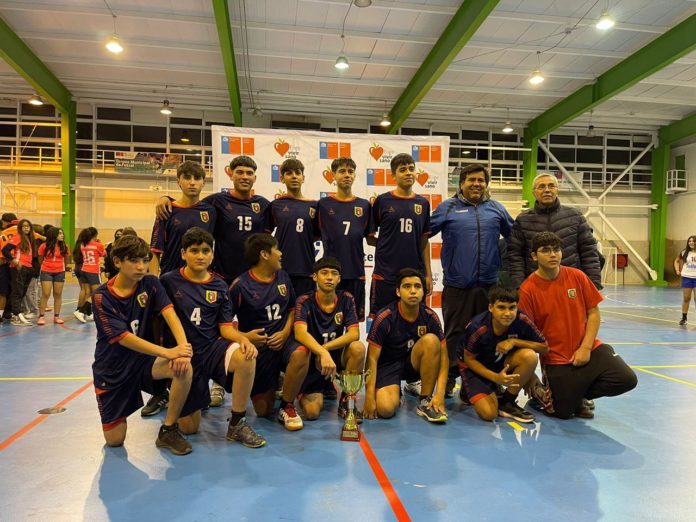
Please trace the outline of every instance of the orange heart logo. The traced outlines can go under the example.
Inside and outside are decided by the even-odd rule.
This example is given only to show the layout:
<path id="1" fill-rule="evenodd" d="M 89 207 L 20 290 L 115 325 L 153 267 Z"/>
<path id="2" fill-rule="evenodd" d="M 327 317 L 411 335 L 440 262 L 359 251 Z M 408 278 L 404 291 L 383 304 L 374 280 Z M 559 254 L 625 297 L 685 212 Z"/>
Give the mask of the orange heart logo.
<path id="1" fill-rule="evenodd" d="M 423 186 L 425 185 L 429 178 L 429 174 L 426 172 L 422 170 L 420 170 L 417 176 L 417 180 L 420 185 Z"/>
<path id="2" fill-rule="evenodd" d="M 333 172 L 329 169 L 325 169 L 323 172 L 323 176 L 326 181 L 330 184 L 332 184 L 334 180 L 334 176 Z"/>
<path id="3" fill-rule="evenodd" d="M 383 154 L 384 150 L 383 147 L 382 147 L 375 143 L 371 148 L 370 146 L 369 152 L 370 154 L 376 161 L 380 159 Z"/>
<path id="4" fill-rule="evenodd" d="M 290 148 L 290 144 L 281 139 L 279 139 L 274 145 L 274 147 L 277 153 L 282 157 L 286 155 Z"/>

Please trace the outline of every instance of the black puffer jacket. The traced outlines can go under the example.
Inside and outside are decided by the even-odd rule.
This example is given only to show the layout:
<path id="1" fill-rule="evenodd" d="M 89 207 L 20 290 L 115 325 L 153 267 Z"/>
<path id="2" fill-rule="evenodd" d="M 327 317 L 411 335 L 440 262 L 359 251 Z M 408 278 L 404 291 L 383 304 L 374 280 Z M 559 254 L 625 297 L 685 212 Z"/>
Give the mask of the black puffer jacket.
<path id="1" fill-rule="evenodd" d="M 544 207 L 537 202 L 534 208 L 521 213 L 515 221 L 508 242 L 508 255 L 510 276 L 514 285 L 518 287 L 529 274 L 536 270 L 536 264 L 531 257 L 531 243 L 534 236 L 539 232 L 548 231 L 555 233 L 561 238 L 563 252 L 562 265 L 576 268 L 581 270 L 590 278 L 597 288 L 601 288 L 601 279 L 599 258 L 596 241 L 584 216 L 575 208 L 562 206 L 558 198 L 552 207 Z"/>

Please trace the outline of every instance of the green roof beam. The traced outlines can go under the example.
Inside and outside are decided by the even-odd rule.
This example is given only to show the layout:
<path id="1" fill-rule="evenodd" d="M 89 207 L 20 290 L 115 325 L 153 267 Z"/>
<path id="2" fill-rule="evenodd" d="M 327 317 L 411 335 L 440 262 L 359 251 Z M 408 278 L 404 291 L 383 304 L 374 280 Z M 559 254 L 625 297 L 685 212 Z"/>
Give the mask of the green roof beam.
<path id="1" fill-rule="evenodd" d="M 231 23 L 227 0 L 212 0 L 213 8 L 218 34 L 230 100 L 230 105 L 233 115 L 234 122 L 236 126 L 242 126 L 242 121 L 241 98 L 237 73 L 233 41 Z"/>
<path id="2" fill-rule="evenodd" d="M 696 49 L 696 13 L 680 23 L 613 67 L 598 77 L 594 83 L 581 88 L 531 121 L 528 126 L 531 136 L 538 138 L 543 136 L 574 119 Z"/>
<path id="3" fill-rule="evenodd" d="M 660 128 L 658 132 L 659 142 L 660 145 L 666 144 L 670 145 L 690 137 L 696 135 L 696 113 L 694 113 L 681 120 Z"/>
<path id="4" fill-rule="evenodd" d="M 389 128 L 389 134 L 395 134 L 448 67 L 484 21 L 500 0 L 464 0 L 446 28 L 406 87 L 389 113 L 391 124 Z"/>
<path id="5" fill-rule="evenodd" d="M 72 94 L 36 55 L 17 35 L 0 16 L 0 56 L 13 68 L 45 99 L 62 113 L 70 112 L 72 98 Z"/>

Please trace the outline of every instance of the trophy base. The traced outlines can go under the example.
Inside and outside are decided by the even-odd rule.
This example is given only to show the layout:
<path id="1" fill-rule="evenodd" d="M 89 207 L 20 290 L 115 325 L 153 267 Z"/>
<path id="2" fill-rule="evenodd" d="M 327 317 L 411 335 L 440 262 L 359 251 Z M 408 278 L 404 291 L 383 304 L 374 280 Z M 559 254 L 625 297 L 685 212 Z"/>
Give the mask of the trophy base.
<path id="1" fill-rule="evenodd" d="M 361 437 L 361 433 L 359 429 L 348 429 L 344 428 L 341 433 L 340 439 L 343 441 L 348 441 L 359 442 Z"/>

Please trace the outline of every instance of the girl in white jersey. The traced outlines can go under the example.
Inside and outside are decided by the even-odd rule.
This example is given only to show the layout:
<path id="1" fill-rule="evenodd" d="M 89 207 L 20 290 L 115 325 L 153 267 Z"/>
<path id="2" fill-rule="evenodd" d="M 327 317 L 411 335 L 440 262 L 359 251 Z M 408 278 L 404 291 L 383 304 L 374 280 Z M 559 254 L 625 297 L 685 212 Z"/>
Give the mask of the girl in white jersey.
<path id="1" fill-rule="evenodd" d="M 674 266 L 676 274 L 681 276 L 681 286 L 683 290 L 682 317 L 679 323 L 681 325 L 686 325 L 687 321 L 687 315 L 692 294 L 694 294 L 694 298 L 696 303 L 696 294 L 693 292 L 696 287 L 696 236 L 693 235 L 688 238 L 686 247 L 674 261 Z"/>

